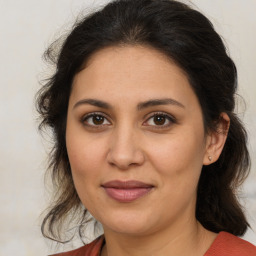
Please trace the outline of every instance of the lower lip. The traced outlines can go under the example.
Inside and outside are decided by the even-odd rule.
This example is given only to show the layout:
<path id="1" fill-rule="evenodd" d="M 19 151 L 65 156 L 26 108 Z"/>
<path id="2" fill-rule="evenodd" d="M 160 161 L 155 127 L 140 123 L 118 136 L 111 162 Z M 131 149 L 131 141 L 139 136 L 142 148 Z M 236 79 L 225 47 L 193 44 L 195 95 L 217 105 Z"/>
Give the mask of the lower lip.
<path id="1" fill-rule="evenodd" d="M 138 188 L 124 189 L 110 188 L 106 188 L 106 187 L 104 188 L 108 196 L 120 202 L 131 202 L 137 199 L 142 197 L 147 194 L 151 191 L 153 187 L 145 188 Z"/>

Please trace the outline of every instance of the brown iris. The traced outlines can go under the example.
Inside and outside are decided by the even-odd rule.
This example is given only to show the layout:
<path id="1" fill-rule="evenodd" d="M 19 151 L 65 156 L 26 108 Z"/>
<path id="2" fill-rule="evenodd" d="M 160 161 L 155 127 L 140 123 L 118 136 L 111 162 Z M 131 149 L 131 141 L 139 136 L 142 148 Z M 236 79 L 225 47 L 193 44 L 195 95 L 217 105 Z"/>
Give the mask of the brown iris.
<path id="1" fill-rule="evenodd" d="M 104 117 L 99 115 L 93 115 L 93 116 L 92 120 L 95 125 L 99 125 L 103 124 L 104 120 Z"/>
<path id="2" fill-rule="evenodd" d="M 163 125 L 165 123 L 166 117 L 162 115 L 156 115 L 154 118 L 154 123 L 157 125 Z"/>

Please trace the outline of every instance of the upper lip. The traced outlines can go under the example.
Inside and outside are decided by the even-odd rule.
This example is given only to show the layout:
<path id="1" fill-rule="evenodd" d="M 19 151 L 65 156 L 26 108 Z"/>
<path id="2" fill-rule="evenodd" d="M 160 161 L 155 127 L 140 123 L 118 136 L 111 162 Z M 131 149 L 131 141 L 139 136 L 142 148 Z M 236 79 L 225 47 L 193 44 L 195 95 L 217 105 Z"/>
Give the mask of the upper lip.
<path id="1" fill-rule="evenodd" d="M 152 184 L 148 184 L 140 181 L 134 180 L 121 181 L 119 180 L 114 180 L 107 182 L 101 185 L 105 188 L 111 188 L 124 189 L 141 188 L 149 188 L 154 186 Z"/>

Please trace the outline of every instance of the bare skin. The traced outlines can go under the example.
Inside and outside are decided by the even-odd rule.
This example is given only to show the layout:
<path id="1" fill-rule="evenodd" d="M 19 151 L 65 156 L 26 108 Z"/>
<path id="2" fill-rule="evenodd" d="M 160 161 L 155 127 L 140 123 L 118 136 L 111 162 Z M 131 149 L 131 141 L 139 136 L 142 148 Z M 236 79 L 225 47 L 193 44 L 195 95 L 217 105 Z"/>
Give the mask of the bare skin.
<path id="1" fill-rule="evenodd" d="M 114 238 L 106 242 L 107 246 L 105 245 L 102 250 L 101 256 L 112 256 L 117 255 L 132 256 L 130 255 L 137 256 L 141 255 L 146 256 L 155 256 L 153 255 L 162 256 L 173 256 L 177 255 L 184 256 L 188 255 L 193 256 L 199 256 L 204 255 L 210 246 L 213 242 L 217 235 L 217 234 L 209 231 L 202 227 L 201 223 L 195 223 L 196 227 L 191 232 L 187 230 L 182 231 L 179 236 L 177 233 L 173 238 L 165 236 L 161 237 L 159 235 L 150 237 L 144 237 L 143 239 L 139 239 L 136 237 L 123 237 L 123 239 L 118 238 L 118 235 L 116 235 L 116 239 Z M 168 239 L 162 240 L 163 237 Z"/>
<path id="2" fill-rule="evenodd" d="M 218 159 L 226 140 L 226 132 L 217 132 L 205 133 L 201 108 L 197 98 L 189 83 L 185 73 L 175 64 L 155 49 L 143 46 L 124 46 L 106 48 L 94 54 L 89 61 L 84 69 L 75 76 L 69 102 L 66 135 L 66 143 L 75 187 L 82 202 L 94 217 L 103 225 L 106 244 L 102 251 L 102 256 L 128 255 L 133 256 L 183 256 L 192 255 L 203 256 L 214 240 L 217 235 L 201 227 L 195 217 L 195 211 L 197 187 L 202 167 L 212 163 Z M 125 182 L 131 180 L 135 180 L 150 185 L 149 193 L 129 201 L 124 201 L 114 198 L 108 194 L 104 184 L 114 180 Z M 219 130 L 228 131 L 229 117 L 223 112 L 219 126 Z"/>

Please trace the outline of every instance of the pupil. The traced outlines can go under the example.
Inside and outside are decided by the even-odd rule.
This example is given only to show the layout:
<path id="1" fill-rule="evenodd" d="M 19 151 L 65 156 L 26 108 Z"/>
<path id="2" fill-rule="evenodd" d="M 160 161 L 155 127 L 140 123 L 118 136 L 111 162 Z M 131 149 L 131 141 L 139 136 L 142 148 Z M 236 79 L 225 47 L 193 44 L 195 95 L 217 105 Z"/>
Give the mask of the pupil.
<path id="1" fill-rule="evenodd" d="M 165 117 L 163 116 L 157 115 L 159 116 L 155 116 L 154 119 L 154 121 L 156 125 L 163 125 L 165 122 Z"/>
<path id="2" fill-rule="evenodd" d="M 99 125 L 103 123 L 104 121 L 104 117 L 96 115 L 94 116 L 93 117 L 93 123 Z"/>

